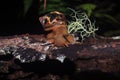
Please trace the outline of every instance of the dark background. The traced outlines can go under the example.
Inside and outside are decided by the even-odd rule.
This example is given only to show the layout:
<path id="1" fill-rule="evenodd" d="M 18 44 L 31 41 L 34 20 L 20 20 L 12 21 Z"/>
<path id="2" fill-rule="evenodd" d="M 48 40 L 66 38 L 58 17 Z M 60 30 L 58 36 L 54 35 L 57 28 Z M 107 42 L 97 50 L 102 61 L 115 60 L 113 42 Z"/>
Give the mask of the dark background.
<path id="1" fill-rule="evenodd" d="M 80 10 L 76 7 L 78 7 L 82 4 L 88 3 L 93 4 L 94 4 L 98 7 L 93 11 L 93 13 L 90 17 L 90 18 L 95 20 L 96 22 L 96 26 L 100 28 L 99 29 L 96 33 L 100 35 L 109 36 L 120 35 L 120 19 L 119 0 L 84 0 L 56 0 L 47 0 L 47 4 L 46 11 L 44 11 L 43 6 L 44 3 L 43 0 L 34 0 L 32 1 L 30 6 L 27 6 L 30 8 L 26 10 L 26 14 L 25 11 L 25 6 L 28 4 L 24 4 L 24 0 L 1 0 L 0 3 L 0 36 L 3 36 L 16 35 L 29 33 L 30 34 L 40 34 L 44 32 L 44 30 L 42 28 L 41 24 L 40 24 L 38 19 L 41 14 L 44 14 L 44 12 L 48 12 L 50 11 L 57 10 L 61 11 L 65 13 L 65 15 L 69 15 L 70 14 L 66 12 L 66 7 L 74 8 L 75 9 Z M 107 18 L 103 16 L 97 17 L 95 16 L 95 12 L 100 13 L 98 14 L 104 13 L 110 16 L 111 17 L 107 17 Z M 27 3 L 29 3 L 29 0 L 28 1 Z"/>
<path id="2" fill-rule="evenodd" d="M 39 15 L 37 11 L 38 11 L 38 1 L 36 0 L 35 1 L 30 7 L 30 11 L 29 9 L 25 16 L 23 15 L 24 5 L 23 0 L 2 0 L 0 3 L 1 4 L 0 11 L 0 21 L 1 19 L 0 23 L 1 21 L 0 26 L 0 35 L 1 35 L 5 36 L 10 35 L 27 34 L 25 33 L 34 34 L 38 34 L 42 33 L 41 26 L 39 22 L 38 17 Z"/>

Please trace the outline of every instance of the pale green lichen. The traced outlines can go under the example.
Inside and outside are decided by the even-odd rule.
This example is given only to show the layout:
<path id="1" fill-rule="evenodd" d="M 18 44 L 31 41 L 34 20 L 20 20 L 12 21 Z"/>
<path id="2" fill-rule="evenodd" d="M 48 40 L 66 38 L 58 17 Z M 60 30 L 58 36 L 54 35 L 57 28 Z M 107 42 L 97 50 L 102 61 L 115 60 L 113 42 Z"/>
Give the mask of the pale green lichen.
<path id="1" fill-rule="evenodd" d="M 86 38 L 84 37 L 95 36 L 95 31 L 96 31 L 99 29 L 95 27 L 95 22 L 93 23 L 92 24 L 86 13 L 82 12 L 76 11 L 73 9 L 69 8 L 73 13 L 70 15 L 72 19 L 72 20 L 68 22 L 68 33 L 73 33 L 71 34 L 78 33 L 79 33 L 81 38 L 82 38 L 81 42 L 82 41 Z"/>

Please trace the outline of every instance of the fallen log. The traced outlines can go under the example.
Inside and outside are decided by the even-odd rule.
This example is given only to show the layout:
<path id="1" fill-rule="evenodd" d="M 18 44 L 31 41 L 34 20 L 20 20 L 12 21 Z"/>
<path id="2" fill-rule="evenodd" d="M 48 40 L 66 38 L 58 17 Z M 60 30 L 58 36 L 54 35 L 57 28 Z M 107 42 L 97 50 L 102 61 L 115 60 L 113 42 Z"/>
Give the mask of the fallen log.
<path id="1" fill-rule="evenodd" d="M 106 73 L 114 73 L 118 75 L 119 75 L 120 69 L 120 37 L 113 37 L 109 38 L 97 36 L 96 38 L 91 37 L 87 38 L 81 43 L 79 43 L 73 44 L 68 47 L 57 47 L 53 45 L 55 44 L 51 44 L 47 42 L 44 35 L 14 35 L 16 36 L 12 36 L 0 37 L 0 74 L 1 72 L 2 76 L 0 76 L 1 80 L 3 77 L 4 79 L 6 75 L 8 79 L 18 79 L 19 77 L 21 78 L 32 75 L 37 72 L 37 73 L 46 74 L 52 73 L 62 75 L 60 74 L 65 74 L 78 73 L 86 71 L 98 71 Z M 4 73 L 5 75 L 4 77 L 3 75 Z M 12 76 L 15 75 L 17 76 Z M 12 72 L 11 70 L 12 68 Z"/>

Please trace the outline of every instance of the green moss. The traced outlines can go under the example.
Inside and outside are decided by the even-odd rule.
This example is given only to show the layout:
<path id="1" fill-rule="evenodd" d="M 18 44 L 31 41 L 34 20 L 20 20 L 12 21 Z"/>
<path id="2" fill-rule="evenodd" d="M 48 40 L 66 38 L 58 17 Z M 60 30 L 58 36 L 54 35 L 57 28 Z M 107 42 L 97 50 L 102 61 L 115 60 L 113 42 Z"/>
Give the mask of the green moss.
<path id="1" fill-rule="evenodd" d="M 95 36 L 95 31 L 96 31 L 99 29 L 95 27 L 95 23 L 91 23 L 91 22 L 86 13 L 78 11 L 76 11 L 73 9 L 69 8 L 72 12 L 72 14 L 70 15 L 72 19 L 72 21 L 69 21 L 68 24 L 68 32 L 73 34 L 76 33 L 80 33 L 80 37 L 82 38 L 82 42 L 83 41 L 85 37 L 94 36 Z"/>

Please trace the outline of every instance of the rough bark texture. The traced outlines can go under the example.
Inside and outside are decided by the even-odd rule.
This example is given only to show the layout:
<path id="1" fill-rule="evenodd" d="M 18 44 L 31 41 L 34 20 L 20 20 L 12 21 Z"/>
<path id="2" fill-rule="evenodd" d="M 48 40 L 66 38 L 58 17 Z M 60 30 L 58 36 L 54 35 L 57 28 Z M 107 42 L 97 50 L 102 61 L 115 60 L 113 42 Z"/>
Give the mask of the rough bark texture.
<path id="1" fill-rule="evenodd" d="M 47 42 L 44 35 L 14 35 L 16 36 L 12 36 L 0 37 L 0 80 L 3 79 L 3 80 L 7 79 L 14 80 L 12 79 L 23 80 L 72 80 L 88 79 L 99 80 L 104 79 L 115 80 L 120 79 L 120 39 L 114 39 L 118 37 L 110 38 L 99 37 L 93 38 L 89 38 L 85 39 L 83 43 L 79 43 L 73 44 L 68 47 L 57 47 Z"/>

